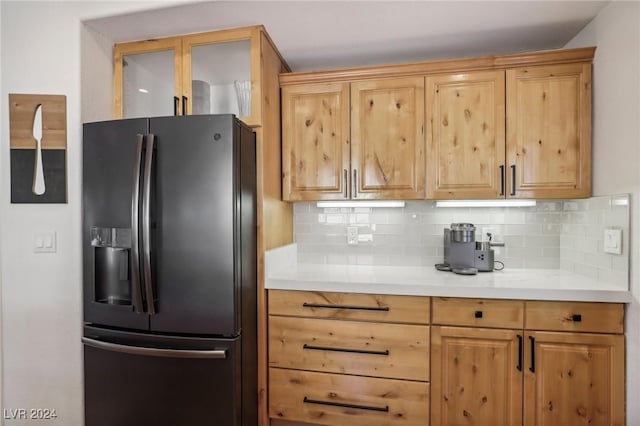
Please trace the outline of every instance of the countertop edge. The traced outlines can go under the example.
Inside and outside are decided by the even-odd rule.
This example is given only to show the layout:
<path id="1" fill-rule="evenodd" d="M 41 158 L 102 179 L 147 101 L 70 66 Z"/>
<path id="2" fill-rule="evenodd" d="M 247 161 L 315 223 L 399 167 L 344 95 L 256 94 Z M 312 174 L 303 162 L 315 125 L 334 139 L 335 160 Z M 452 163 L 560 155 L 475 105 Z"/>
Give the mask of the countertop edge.
<path id="1" fill-rule="evenodd" d="M 543 289 L 521 288 L 452 287 L 421 285 L 385 284 L 373 283 L 359 283 L 325 282 L 279 279 L 267 279 L 266 290 L 322 291 L 331 292 L 384 294 L 395 295 L 445 297 L 476 298 L 522 300 L 563 301 L 582 302 L 629 303 L 633 300 L 631 293 L 625 290 L 617 290 Z"/>

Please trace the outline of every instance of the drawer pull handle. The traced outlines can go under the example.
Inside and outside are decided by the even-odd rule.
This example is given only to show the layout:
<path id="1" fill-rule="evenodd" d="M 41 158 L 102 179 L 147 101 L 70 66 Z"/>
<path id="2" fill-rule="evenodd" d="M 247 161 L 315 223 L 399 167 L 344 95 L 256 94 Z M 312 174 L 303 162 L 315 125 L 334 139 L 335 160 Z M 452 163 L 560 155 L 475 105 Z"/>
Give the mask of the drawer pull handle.
<path id="1" fill-rule="evenodd" d="M 380 351 L 342 348 L 326 347 L 309 345 L 304 343 L 303 349 L 328 351 L 345 352 L 363 354 L 382 355 L 387 356 L 391 353 L 389 350 Z"/>
<path id="2" fill-rule="evenodd" d="M 580 322 L 582 321 L 582 317 L 581 314 L 573 314 L 571 317 L 571 321 L 576 322 Z"/>
<path id="3" fill-rule="evenodd" d="M 318 304 L 312 303 L 308 303 L 304 302 L 302 306 L 308 308 L 317 308 L 340 309 L 360 310 L 379 311 L 383 311 L 387 312 L 390 311 L 390 307 L 371 307 L 363 306 L 341 305 Z"/>
<path id="4" fill-rule="evenodd" d="M 343 403 L 328 401 L 324 401 L 311 399 L 305 396 L 303 402 L 308 403 L 324 405 L 340 407 L 367 410 L 381 412 L 389 412 L 389 406 L 381 407 L 369 406 Z"/>
<path id="5" fill-rule="evenodd" d="M 482 319 L 483 317 L 483 311 L 475 311 L 474 316 L 478 319 Z"/>

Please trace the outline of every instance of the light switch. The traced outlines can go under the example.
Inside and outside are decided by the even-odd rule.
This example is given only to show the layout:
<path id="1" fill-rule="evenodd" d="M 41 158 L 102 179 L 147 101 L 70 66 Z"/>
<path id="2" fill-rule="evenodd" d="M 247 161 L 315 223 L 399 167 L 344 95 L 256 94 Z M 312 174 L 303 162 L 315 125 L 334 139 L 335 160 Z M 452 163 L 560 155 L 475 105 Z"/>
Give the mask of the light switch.
<path id="1" fill-rule="evenodd" d="M 608 228 L 604 230 L 604 252 L 608 253 L 617 254 L 622 254 L 622 230 L 617 228 Z"/>
<path id="2" fill-rule="evenodd" d="M 56 252 L 56 231 L 42 231 L 34 233 L 34 237 L 33 250 L 36 253 L 52 253 Z"/>

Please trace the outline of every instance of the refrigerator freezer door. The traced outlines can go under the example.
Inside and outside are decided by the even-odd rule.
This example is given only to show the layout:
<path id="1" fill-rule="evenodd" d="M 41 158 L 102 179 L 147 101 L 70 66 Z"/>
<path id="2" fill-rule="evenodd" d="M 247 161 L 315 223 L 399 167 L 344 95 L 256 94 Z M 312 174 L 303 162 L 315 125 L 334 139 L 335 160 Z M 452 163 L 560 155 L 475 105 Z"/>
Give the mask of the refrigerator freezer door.
<path id="1" fill-rule="evenodd" d="M 113 337 L 118 333 L 108 332 L 103 335 L 85 330 L 84 347 L 85 385 L 85 426 L 92 426 L 206 426 L 220 425 L 229 426 L 241 426 L 242 422 L 241 402 L 242 398 L 240 343 L 240 338 L 228 339 L 198 339 L 132 334 Z M 244 424 L 256 424 L 256 418 Z"/>
<path id="2" fill-rule="evenodd" d="M 136 227 L 131 221 L 136 211 L 132 206 L 136 186 L 134 173 L 136 169 L 138 136 L 148 133 L 148 119 L 138 119 L 85 124 L 83 130 L 83 211 L 82 234 L 84 321 L 109 326 L 131 329 L 148 330 L 149 324 L 148 316 L 141 305 L 140 294 L 140 284 L 136 282 L 134 255 L 135 249 L 132 244 Z"/>
<path id="3" fill-rule="evenodd" d="M 156 135 L 155 172 L 156 176 L 155 195 L 155 215 L 156 229 L 152 231 L 156 303 L 157 313 L 150 317 L 151 331 L 163 333 L 181 333 L 232 336 L 240 333 L 239 283 L 238 268 L 240 244 L 238 233 L 239 196 L 238 192 L 237 147 L 234 141 L 236 125 L 232 116 L 201 116 L 154 118 L 150 119 L 150 132 Z"/>

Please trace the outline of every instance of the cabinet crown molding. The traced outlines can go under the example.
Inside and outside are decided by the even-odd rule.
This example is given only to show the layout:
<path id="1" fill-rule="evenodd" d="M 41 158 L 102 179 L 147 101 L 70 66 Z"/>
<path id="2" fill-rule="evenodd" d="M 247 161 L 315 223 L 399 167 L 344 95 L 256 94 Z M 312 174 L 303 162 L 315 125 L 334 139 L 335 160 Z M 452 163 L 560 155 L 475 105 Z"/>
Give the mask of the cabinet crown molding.
<path id="1" fill-rule="evenodd" d="M 456 72 L 460 73 L 487 70 L 514 68 L 530 66 L 587 62 L 592 62 L 595 54 L 596 47 L 584 47 L 586 48 L 565 49 L 516 53 L 512 54 L 439 60 L 411 63 L 347 68 L 331 70 L 297 72 L 280 74 L 280 85 L 283 86 L 304 83 L 324 83 L 336 81 L 345 82 L 359 80 L 406 77 L 420 75 Z"/>

